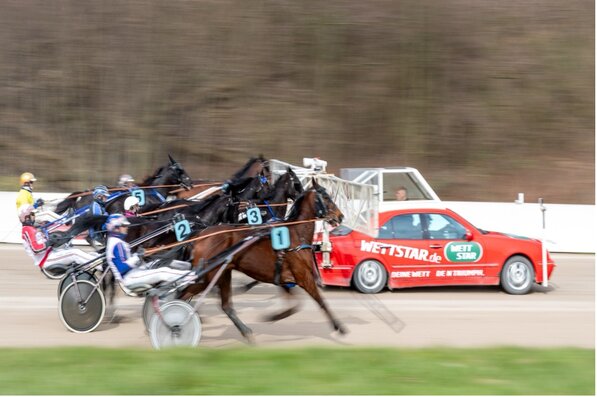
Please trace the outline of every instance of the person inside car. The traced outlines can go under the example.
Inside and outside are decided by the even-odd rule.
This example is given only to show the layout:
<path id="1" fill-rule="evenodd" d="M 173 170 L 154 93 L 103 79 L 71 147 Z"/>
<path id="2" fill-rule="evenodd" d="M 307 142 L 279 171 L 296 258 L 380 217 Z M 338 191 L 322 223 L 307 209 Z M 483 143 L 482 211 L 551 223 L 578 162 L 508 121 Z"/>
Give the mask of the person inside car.
<path id="1" fill-rule="evenodd" d="M 395 194 L 396 200 L 399 201 L 404 201 L 408 200 L 408 192 L 405 186 L 399 186 L 396 191 Z"/>

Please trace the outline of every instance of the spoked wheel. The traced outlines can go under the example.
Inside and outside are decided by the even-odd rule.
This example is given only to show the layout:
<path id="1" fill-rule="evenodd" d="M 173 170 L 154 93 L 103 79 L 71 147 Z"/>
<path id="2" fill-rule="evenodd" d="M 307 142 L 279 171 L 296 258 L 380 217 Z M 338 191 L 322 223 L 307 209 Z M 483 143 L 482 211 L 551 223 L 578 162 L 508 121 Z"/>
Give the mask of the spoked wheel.
<path id="1" fill-rule="evenodd" d="M 161 306 L 160 310 L 160 314 L 156 313 L 152 316 L 149 328 L 150 338 L 152 345 L 155 349 L 160 349 L 165 347 L 180 346 L 198 346 L 202 331 L 199 317 L 192 306 L 185 302 L 180 300 L 174 300 Z"/>
<path id="2" fill-rule="evenodd" d="M 152 304 L 152 297 L 148 296 L 145 299 L 142 310 L 142 316 L 145 327 L 149 332 L 149 328 L 152 316 L 155 314 L 155 311 Z M 175 297 L 174 293 L 159 299 L 159 305 L 160 307 L 165 303 L 173 301 Z"/>
<path id="3" fill-rule="evenodd" d="M 59 283 L 57 292 L 59 300 L 62 293 L 67 286 L 72 284 L 72 277 L 68 275 L 62 278 Z M 97 284 L 97 278 L 90 272 L 84 272 L 77 275 L 76 278 L 78 280 L 84 280 L 92 282 L 93 284 Z"/>
<path id="4" fill-rule="evenodd" d="M 102 321 L 105 311 L 105 299 L 102 291 L 91 282 L 86 280 L 77 280 L 76 282 L 66 286 L 60 297 L 59 304 L 59 311 L 61 320 L 68 330 L 77 333 L 87 333 L 93 331 Z"/>

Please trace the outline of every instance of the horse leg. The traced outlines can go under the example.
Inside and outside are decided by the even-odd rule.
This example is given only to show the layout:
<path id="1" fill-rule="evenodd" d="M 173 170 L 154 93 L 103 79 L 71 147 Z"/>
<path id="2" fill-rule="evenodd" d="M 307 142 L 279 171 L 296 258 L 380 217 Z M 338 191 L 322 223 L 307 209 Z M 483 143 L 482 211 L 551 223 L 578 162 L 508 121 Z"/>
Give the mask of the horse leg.
<path id="1" fill-rule="evenodd" d="M 232 306 L 231 297 L 231 270 L 227 270 L 222 275 L 218 283 L 220 292 L 221 304 L 222 309 L 234 324 L 240 332 L 247 340 L 250 344 L 254 344 L 254 340 L 252 330 L 240 320 Z"/>
<path id="2" fill-rule="evenodd" d="M 115 292 L 116 294 L 115 278 L 110 270 L 104 270 L 110 272 L 104 278 L 102 282 L 105 295 L 108 298 L 106 303 L 108 308 L 107 315 L 109 322 L 112 322 L 115 318 L 116 311 L 115 302 Z"/>
<path id="3" fill-rule="evenodd" d="M 271 322 L 280 320 L 288 317 L 297 312 L 300 306 L 300 303 L 295 301 L 296 303 L 291 307 L 281 312 L 268 316 L 264 319 L 267 321 L 271 321 Z M 294 296 L 292 288 L 285 286 L 280 287 L 285 293 L 284 297 L 288 299 L 294 300 Z"/>
<path id="4" fill-rule="evenodd" d="M 325 313 L 332 324 L 333 328 L 341 334 L 346 334 L 348 331 L 333 315 L 327 306 L 323 298 L 320 294 L 310 269 L 306 269 L 308 270 L 301 272 L 301 274 L 296 277 L 298 285 L 302 287 L 318 304 Z"/>
<path id="5" fill-rule="evenodd" d="M 257 285 L 261 283 L 260 282 L 254 280 L 240 287 L 235 290 L 235 294 L 240 294 L 248 292 L 250 290 Z"/>

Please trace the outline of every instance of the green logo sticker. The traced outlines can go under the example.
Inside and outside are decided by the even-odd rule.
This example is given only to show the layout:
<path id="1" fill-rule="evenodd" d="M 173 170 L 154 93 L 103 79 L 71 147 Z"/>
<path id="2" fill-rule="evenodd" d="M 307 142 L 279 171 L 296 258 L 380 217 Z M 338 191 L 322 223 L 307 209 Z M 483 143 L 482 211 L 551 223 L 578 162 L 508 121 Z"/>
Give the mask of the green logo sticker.
<path id="1" fill-rule="evenodd" d="M 481 245 L 475 242 L 451 242 L 446 245 L 444 253 L 447 259 L 452 262 L 476 262 L 480 260 L 483 254 L 483 250 Z"/>

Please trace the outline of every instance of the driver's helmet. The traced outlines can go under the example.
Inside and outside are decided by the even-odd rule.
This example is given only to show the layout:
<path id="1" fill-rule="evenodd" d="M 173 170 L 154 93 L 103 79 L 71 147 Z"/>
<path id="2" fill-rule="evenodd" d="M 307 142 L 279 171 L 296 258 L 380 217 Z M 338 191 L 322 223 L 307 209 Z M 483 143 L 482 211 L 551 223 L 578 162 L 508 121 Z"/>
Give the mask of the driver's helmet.
<path id="1" fill-rule="evenodd" d="M 124 225 L 130 225 L 130 223 L 126 217 L 124 215 L 120 214 L 111 214 L 107 219 L 105 224 L 108 232 L 112 232 L 117 228 Z"/>
<path id="2" fill-rule="evenodd" d="M 24 172 L 26 173 L 21 174 L 20 179 L 20 184 L 23 185 L 26 183 L 29 183 L 37 181 L 33 174 L 29 172 Z"/>
<path id="3" fill-rule="evenodd" d="M 133 177 L 131 175 L 127 174 L 124 174 L 119 177 L 118 186 L 121 187 L 125 187 L 128 186 L 126 185 L 135 181 Z"/>
<path id="4" fill-rule="evenodd" d="M 106 197 L 106 199 L 109 195 L 108 190 L 105 186 L 101 185 L 100 186 L 96 186 L 93 191 L 93 197 L 96 201 L 97 200 L 101 197 Z"/>
<path id="5" fill-rule="evenodd" d="M 124 203 L 124 209 L 127 211 L 131 211 L 131 210 L 135 205 L 139 205 L 140 202 L 138 198 L 134 196 L 131 196 L 127 197 Z"/>

